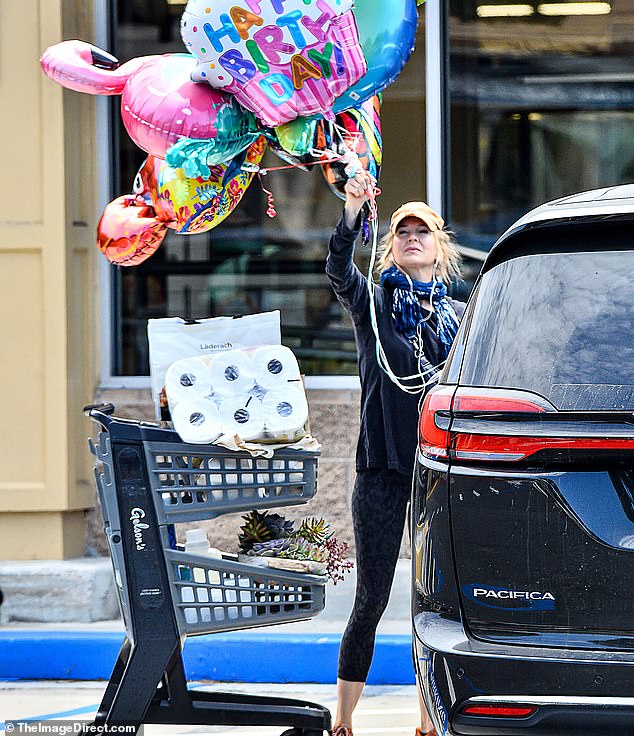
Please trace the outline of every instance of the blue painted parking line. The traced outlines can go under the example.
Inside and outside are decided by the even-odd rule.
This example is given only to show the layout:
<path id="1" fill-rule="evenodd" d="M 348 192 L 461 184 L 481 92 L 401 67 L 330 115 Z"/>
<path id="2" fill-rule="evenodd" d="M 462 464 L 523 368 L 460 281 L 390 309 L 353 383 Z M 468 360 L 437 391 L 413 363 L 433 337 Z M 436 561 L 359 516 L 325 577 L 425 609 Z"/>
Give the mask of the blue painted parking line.
<path id="1" fill-rule="evenodd" d="M 295 634 L 236 632 L 187 638 L 184 650 L 184 660 L 188 679 L 262 683 L 306 683 L 335 684 L 340 636 L 328 634 Z M 122 632 L 4 631 L 0 633 L 0 677 L 13 679 L 102 680 L 109 678 L 123 640 Z M 379 635 L 376 639 L 374 659 L 367 684 L 396 685 L 414 684 L 414 674 L 411 655 L 411 637 L 404 635 Z"/>

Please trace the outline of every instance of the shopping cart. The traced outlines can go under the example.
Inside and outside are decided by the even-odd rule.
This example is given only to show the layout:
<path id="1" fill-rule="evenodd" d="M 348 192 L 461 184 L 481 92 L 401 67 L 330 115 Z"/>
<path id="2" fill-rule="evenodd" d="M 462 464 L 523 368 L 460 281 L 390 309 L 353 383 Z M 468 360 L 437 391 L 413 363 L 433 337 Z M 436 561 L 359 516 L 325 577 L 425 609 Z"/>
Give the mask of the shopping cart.
<path id="1" fill-rule="evenodd" d="M 273 458 L 255 458 L 245 452 L 232 452 L 214 446 L 184 444 L 176 432 L 148 423 L 115 418 L 113 404 L 89 405 L 83 410 L 103 428 L 96 440 L 88 443 L 96 459 L 95 476 L 126 635 L 93 725 L 98 726 L 134 726 L 135 732 L 144 724 L 287 726 L 286 736 L 320 736 L 331 727 L 330 712 L 322 705 L 291 699 L 188 690 L 181 652 L 187 635 L 236 630 L 312 618 L 325 606 L 325 579 L 319 576 L 272 570 L 230 560 L 205 557 L 177 549 L 173 524 L 213 518 L 223 513 L 306 503 L 316 492 L 317 453 L 293 450 L 276 451 Z"/>

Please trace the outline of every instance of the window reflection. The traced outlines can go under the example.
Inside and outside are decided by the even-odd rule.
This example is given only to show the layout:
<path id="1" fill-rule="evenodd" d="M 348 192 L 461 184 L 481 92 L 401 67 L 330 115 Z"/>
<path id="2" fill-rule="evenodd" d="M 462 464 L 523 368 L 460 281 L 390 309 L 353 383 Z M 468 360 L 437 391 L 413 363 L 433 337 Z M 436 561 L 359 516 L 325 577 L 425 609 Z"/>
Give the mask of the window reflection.
<path id="1" fill-rule="evenodd" d="M 632 338 L 631 306 L 634 295 L 634 283 L 631 277 L 634 261 L 633 251 L 601 252 L 600 245 L 595 252 L 542 254 L 519 257 L 501 264 L 483 275 L 462 364 L 461 381 L 467 385 L 498 386 L 531 390 L 546 397 L 561 410 L 607 409 L 632 409 L 634 405 L 634 342 Z"/>
<path id="2" fill-rule="evenodd" d="M 452 219 L 463 243 L 487 251 L 498 235 L 528 210 L 548 200 L 586 189 L 629 182 L 634 174 L 634 151 L 630 144 L 634 130 L 634 61 L 631 54 L 631 40 L 634 29 L 634 3 L 630 0 L 577 3 L 517 3 L 464 0 L 450 0 L 451 185 Z"/>

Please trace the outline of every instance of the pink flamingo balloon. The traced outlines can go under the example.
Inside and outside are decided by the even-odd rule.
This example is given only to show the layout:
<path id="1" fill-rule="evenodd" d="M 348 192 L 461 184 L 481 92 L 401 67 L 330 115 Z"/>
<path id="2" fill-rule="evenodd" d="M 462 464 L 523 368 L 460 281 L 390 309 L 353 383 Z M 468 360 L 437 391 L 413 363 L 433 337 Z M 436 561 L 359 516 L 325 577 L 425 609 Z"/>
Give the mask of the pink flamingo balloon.
<path id="1" fill-rule="evenodd" d="M 48 48 L 41 57 L 41 65 L 48 77 L 69 89 L 96 95 L 122 95 L 121 112 L 124 126 L 132 139 L 141 149 L 162 159 L 173 144 L 184 138 L 207 140 L 215 138 L 220 130 L 228 135 L 239 130 L 243 114 L 232 96 L 210 87 L 192 82 L 190 77 L 198 61 L 187 54 L 174 54 L 140 57 L 118 66 L 118 61 L 108 53 L 80 40 L 62 42 Z"/>

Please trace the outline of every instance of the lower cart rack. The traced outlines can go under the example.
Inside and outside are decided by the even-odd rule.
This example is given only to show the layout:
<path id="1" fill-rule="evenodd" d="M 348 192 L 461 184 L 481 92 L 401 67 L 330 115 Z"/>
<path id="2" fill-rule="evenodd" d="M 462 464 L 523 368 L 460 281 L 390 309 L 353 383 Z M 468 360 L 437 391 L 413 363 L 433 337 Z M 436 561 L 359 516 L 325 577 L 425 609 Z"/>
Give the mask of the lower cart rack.
<path id="1" fill-rule="evenodd" d="M 244 629 L 311 618 L 325 608 L 325 580 L 319 576 L 279 571 L 227 560 L 196 555 L 175 549 L 173 524 L 212 518 L 222 513 L 303 503 L 315 494 L 317 454 L 290 450 L 275 453 L 272 459 L 252 458 L 247 452 L 231 452 L 211 446 L 184 445 L 176 433 L 154 425 L 115 418 L 113 405 L 86 406 L 85 412 L 102 426 L 97 442 L 90 441 L 90 448 L 97 460 L 95 474 L 126 632 L 124 641 L 95 720 L 95 726 L 133 726 L 137 731 L 142 724 L 286 726 L 294 736 L 320 736 L 331 727 L 330 712 L 321 705 L 297 700 L 205 692 L 188 690 L 181 651 L 187 635 Z"/>

